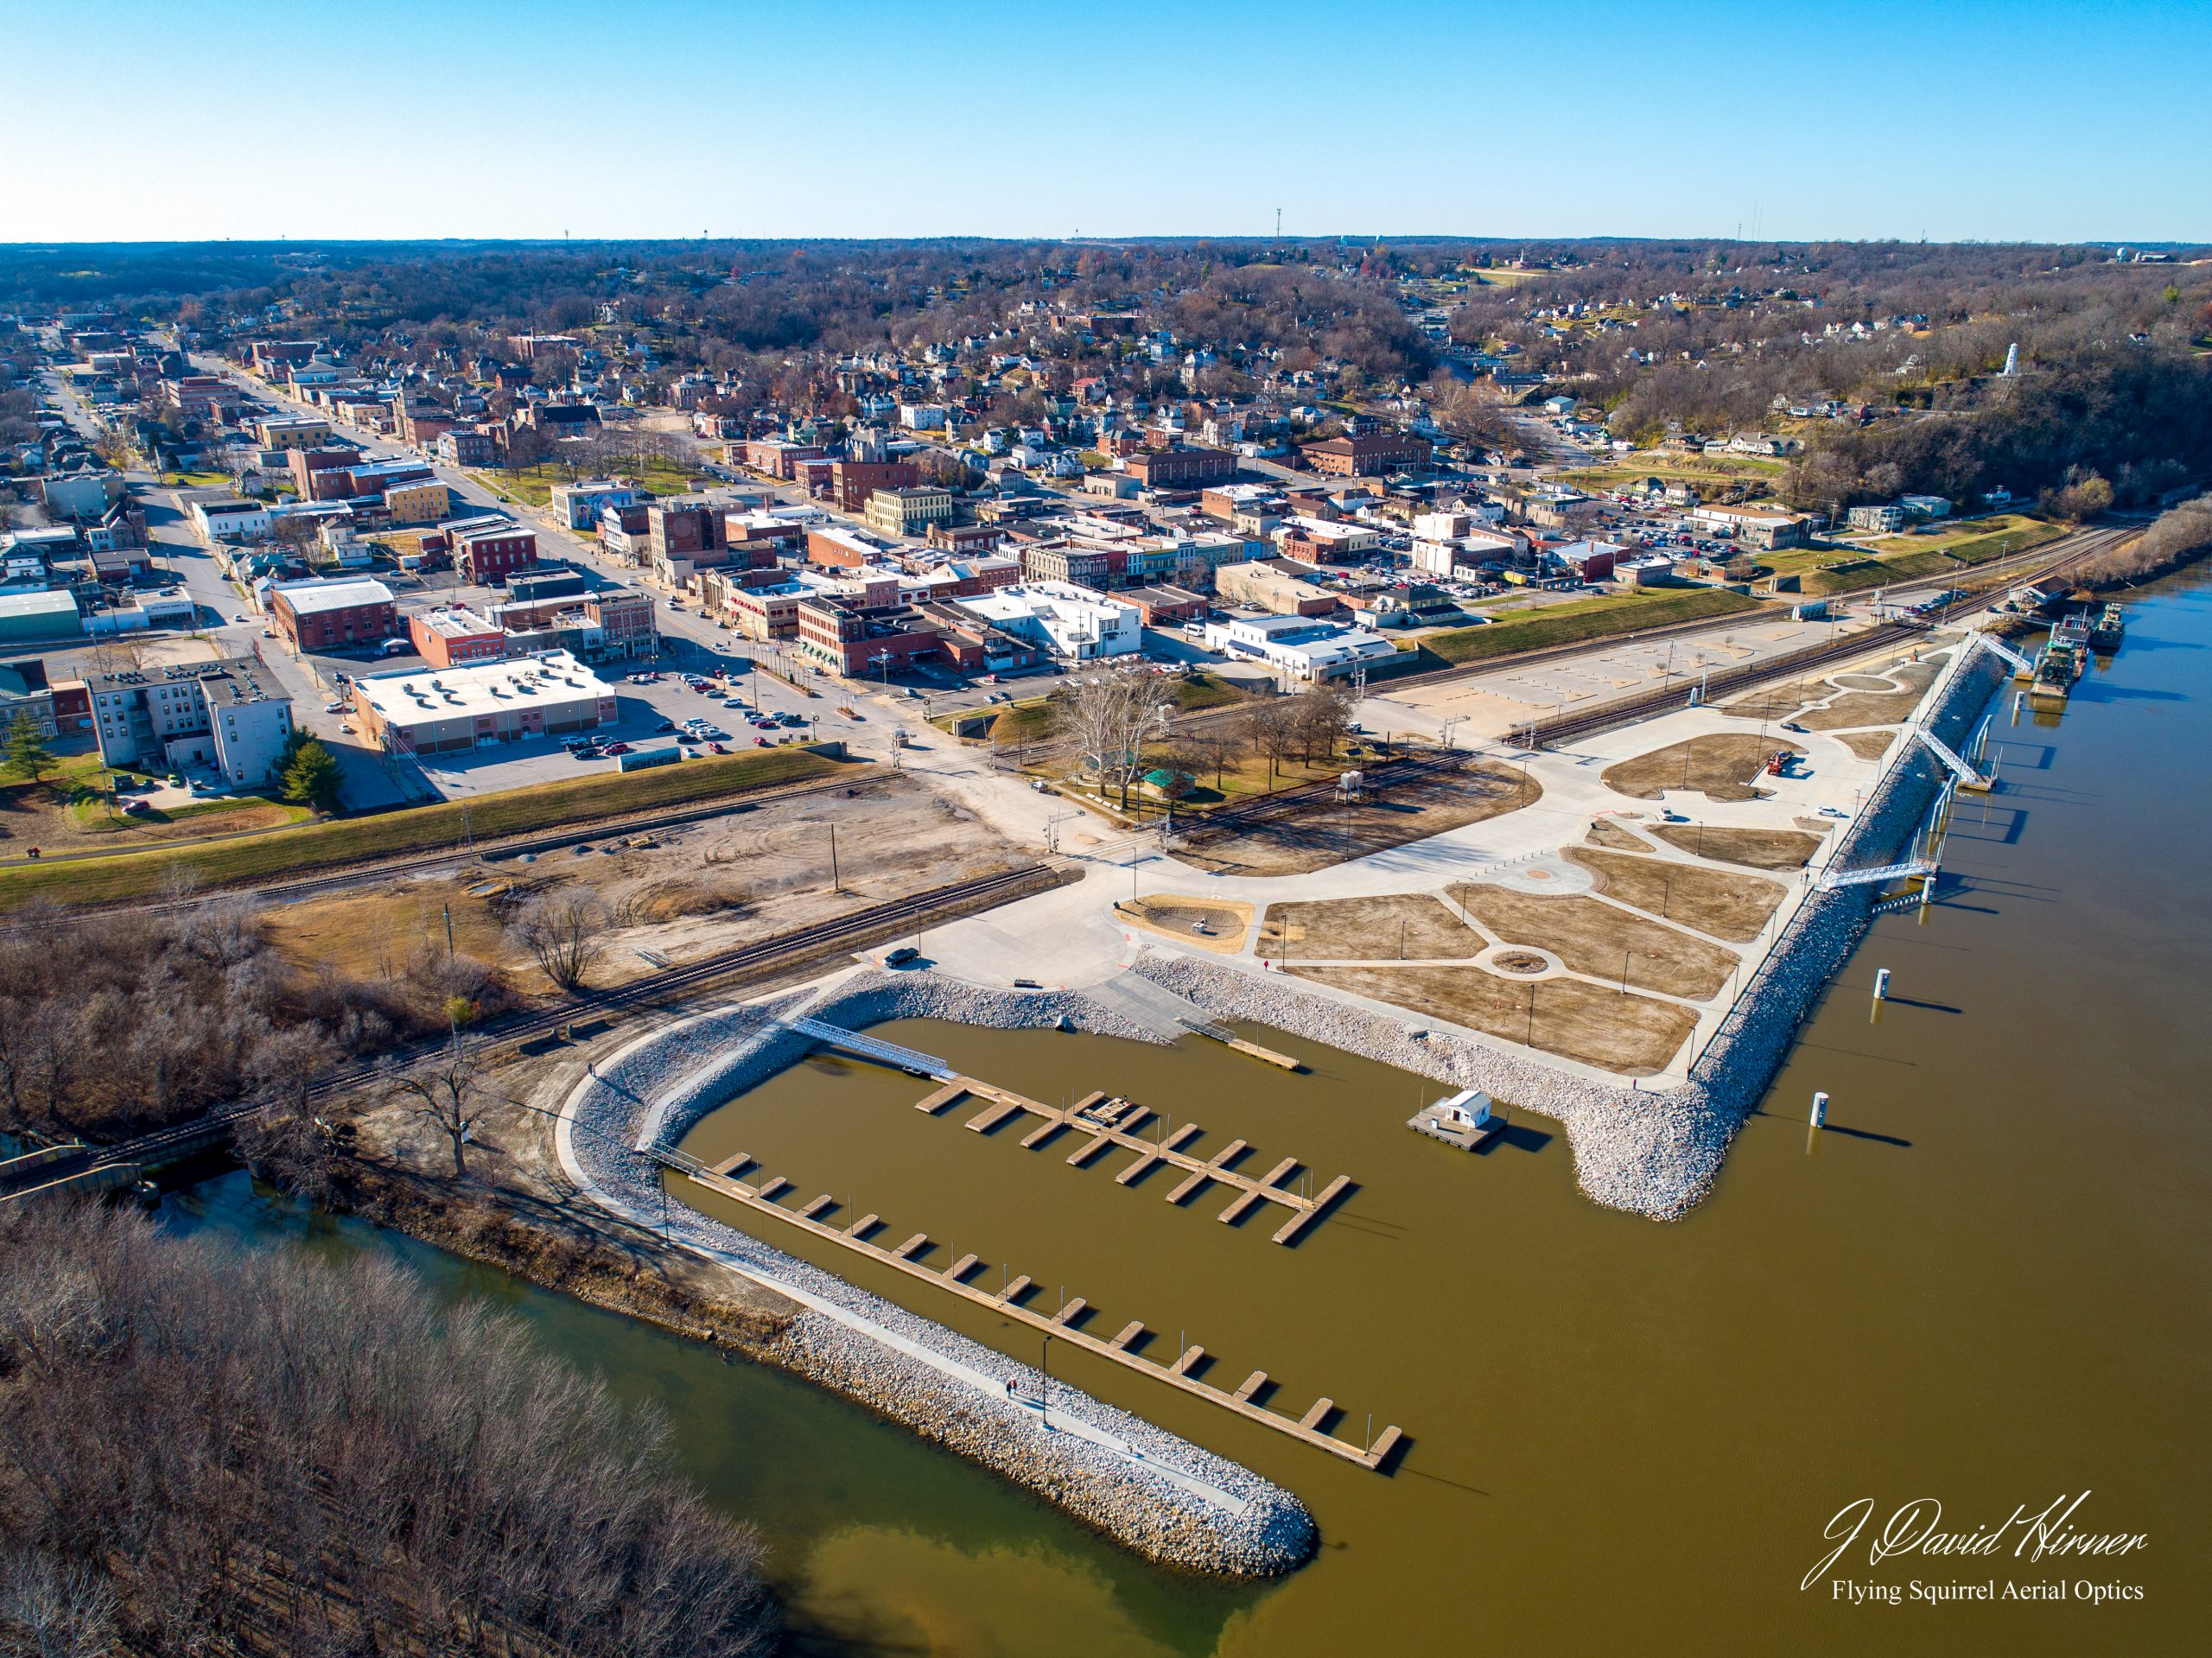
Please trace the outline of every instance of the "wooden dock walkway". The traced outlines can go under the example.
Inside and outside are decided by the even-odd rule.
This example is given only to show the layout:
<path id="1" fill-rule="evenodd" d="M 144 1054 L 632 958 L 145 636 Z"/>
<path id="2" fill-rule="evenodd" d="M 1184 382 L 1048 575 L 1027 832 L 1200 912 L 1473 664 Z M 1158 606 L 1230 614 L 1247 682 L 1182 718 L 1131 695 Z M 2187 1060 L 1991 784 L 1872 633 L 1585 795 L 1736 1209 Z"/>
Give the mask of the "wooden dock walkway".
<path id="1" fill-rule="evenodd" d="M 1403 1437 L 1395 1426 L 1389 1427 L 1364 1451 L 1319 1430 L 1319 1425 L 1335 1407 L 1333 1400 L 1320 1398 L 1298 1420 L 1254 1403 L 1252 1399 L 1268 1381 L 1264 1371 L 1255 1371 L 1232 1394 L 1192 1375 L 1207 1356 L 1203 1346 L 1188 1345 L 1168 1364 L 1159 1363 L 1128 1350 L 1147 1330 L 1141 1320 L 1130 1321 L 1109 1342 L 1076 1326 L 1089 1305 L 1077 1296 L 1055 1314 L 1020 1305 L 1020 1297 L 1033 1286 L 1031 1278 L 1023 1274 L 996 1293 L 963 1281 L 976 1262 L 971 1254 L 942 1272 L 914 1260 L 930 1242 L 927 1233 L 918 1231 L 893 1250 L 864 1241 L 863 1233 L 880 1224 L 880 1217 L 868 1213 L 846 1229 L 823 1223 L 810 1203 L 806 1212 L 785 1207 L 730 1176 L 695 1166 L 683 1171 L 689 1179 L 711 1192 L 1032 1327 L 1348 1461 L 1376 1470 Z M 772 1188 L 782 1191 L 790 1184 L 778 1179 Z"/>
<path id="2" fill-rule="evenodd" d="M 1204 1159 L 1185 1149 L 1205 1132 L 1196 1122 L 1186 1122 L 1150 1140 L 1136 1132 L 1156 1115 L 1148 1107 L 1096 1089 L 1064 1109 L 1052 1107 L 979 1079 L 960 1075 L 917 1103 L 917 1109 L 935 1116 L 963 1097 L 986 1101 L 985 1108 L 965 1122 L 969 1130 L 987 1134 L 1022 1113 L 1039 1119 L 1019 1140 L 1023 1149 L 1039 1149 L 1064 1129 L 1084 1133 L 1086 1140 L 1064 1159 L 1069 1166 L 1084 1168 L 1113 1147 L 1132 1151 L 1136 1159 L 1115 1175 L 1116 1184 L 1132 1187 L 1163 1165 L 1178 1169 L 1184 1177 L 1166 1198 L 1177 1206 L 1215 1182 L 1235 1188 L 1237 1194 L 1217 1217 L 1224 1223 L 1236 1224 L 1260 1205 L 1275 1203 L 1292 1213 L 1272 1234 L 1272 1242 L 1294 1244 L 1353 1185 L 1348 1176 L 1338 1176 L 1317 1197 L 1307 1198 L 1281 1184 L 1300 1166 L 1297 1158 L 1285 1157 L 1257 1179 L 1230 1166 L 1250 1148 L 1242 1138 Z"/>

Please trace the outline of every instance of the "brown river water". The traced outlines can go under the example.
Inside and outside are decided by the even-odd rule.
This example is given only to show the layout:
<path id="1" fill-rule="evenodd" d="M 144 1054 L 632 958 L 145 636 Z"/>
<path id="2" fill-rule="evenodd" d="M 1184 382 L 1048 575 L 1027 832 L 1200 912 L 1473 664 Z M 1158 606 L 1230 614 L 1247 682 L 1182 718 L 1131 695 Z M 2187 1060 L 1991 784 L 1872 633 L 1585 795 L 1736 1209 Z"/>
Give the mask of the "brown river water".
<path id="1" fill-rule="evenodd" d="M 1159 1335 L 1154 1356 L 1203 1343 L 1226 1386 L 1264 1368 L 1294 1415 L 1317 1393 L 1339 1402 L 1344 1438 L 1397 1423 L 1411 1442 L 1387 1476 L 1369 1472 L 1058 1343 L 1052 1372 L 1267 1475 L 1310 1504 L 1324 1540 L 1311 1566 L 1265 1586 L 1201 1583 L 1141 1565 L 1017 1491 L 812 1388 L 346 1225 L 302 1216 L 233 1178 L 174 1206 L 178 1219 L 335 1250 L 397 1248 L 454 1291 L 501 1295 L 563 1350 L 671 1413 L 689 1471 L 767 1534 L 807 1651 L 962 1655 L 1585 1652 L 1610 1642 L 1662 1652 L 2178 1651 L 2201 1621 L 2212 1253 L 2205 833 L 2212 586 L 2190 577 L 2133 604 L 2126 648 L 2082 684 L 2062 721 L 1998 721 L 2005 787 L 1954 817 L 1944 895 L 1926 922 L 1885 917 L 1829 991 L 1704 1205 L 1672 1226 L 1599 1210 L 1576 1191 L 1566 1138 L 1535 1117 L 1486 1155 L 1466 1156 L 1402 1127 L 1437 1084 L 1280 1036 L 1313 1070 L 1288 1077 L 1197 1038 L 1168 1050 L 1099 1038 L 901 1022 L 877 1032 L 1048 1102 L 1103 1087 L 1205 1126 L 1204 1151 L 1246 1138 L 1255 1172 L 1289 1154 L 1358 1189 L 1294 1250 L 1269 1244 L 1271 1223 L 1217 1224 L 1225 1191 L 1171 1208 L 1165 1178 L 1117 1186 L 1122 1153 L 1070 1170 L 1067 1138 L 1024 1152 L 1020 1123 L 987 1137 L 910 1109 L 930 1084 L 863 1064 L 818 1058 L 772 1079 L 701 1123 L 686 1148 L 712 1161 L 741 1148 L 796 1185 L 881 1214 L 892 1241 L 921 1230 L 960 1253 L 1090 1300 L 1107 1334 L 1135 1318 Z M 1942 1502 L 1941 1531 L 1968 1533 L 2085 1493 L 2071 1528 L 2148 1539 L 2116 1560 L 2016 1559 L 2017 1524 L 1995 1555 L 1867 1559 L 1870 1536 L 1914 1498 Z M 1033 1363 L 1039 1338 L 951 1296 L 755 1217 L 769 1240 Z M 1951 1585 L 2068 1585 L 2063 1601 L 1916 1599 L 1912 1584 Z M 1870 1502 L 1866 1535 L 1805 1588 L 1834 1516 Z M 1878 1024 L 1868 1001 L 1878 967 L 1896 975 Z M 1832 1095 L 1827 1131 L 1808 1134 L 1814 1089 Z"/>

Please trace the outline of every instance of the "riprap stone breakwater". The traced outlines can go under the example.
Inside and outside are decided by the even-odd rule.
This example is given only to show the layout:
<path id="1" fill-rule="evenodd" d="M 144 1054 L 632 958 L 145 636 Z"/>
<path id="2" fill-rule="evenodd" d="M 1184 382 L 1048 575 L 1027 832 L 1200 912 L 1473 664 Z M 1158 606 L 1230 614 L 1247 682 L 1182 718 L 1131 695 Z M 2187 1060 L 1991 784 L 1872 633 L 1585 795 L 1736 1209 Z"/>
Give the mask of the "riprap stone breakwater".
<path id="1" fill-rule="evenodd" d="M 1869 927 L 1877 889 L 1861 885 L 1810 893 L 1680 1085 L 1669 1089 L 1619 1088 L 1568 1073 L 1522 1051 L 1468 1039 L 1408 1017 L 1395 1018 L 1294 988 L 1291 982 L 1176 952 L 1147 950 L 1132 969 L 1223 1019 L 1258 1022 L 1463 1088 L 1481 1088 L 1505 1102 L 1561 1121 L 1570 1138 L 1580 1187 L 1596 1202 L 1660 1220 L 1678 1219 L 1707 1194 L 1733 1137 L 1772 1081 L 1805 1015 Z M 1921 745 L 1907 740 L 1834 853 L 1837 867 L 1882 865 L 1905 848 L 1942 787 L 1942 773 Z M 1984 651 L 1943 681 L 1919 717 L 1940 739 L 1959 746 L 2004 673 L 2001 664 Z"/>
<path id="2" fill-rule="evenodd" d="M 1313 1519 L 1295 1496 L 1234 1464 L 724 1223 L 674 1203 L 665 1204 L 669 1239 L 789 1298 L 801 1308 L 766 1356 L 1027 1487 L 1147 1558 L 1184 1569 L 1234 1576 L 1269 1576 L 1300 1566 L 1316 1547 Z M 930 1018 L 1007 1029 L 1061 1026 L 1158 1043 L 1154 1032 L 1075 994 L 1001 992 L 920 973 L 884 974 L 866 970 L 825 991 L 801 991 L 765 1004 L 724 1007 L 639 1039 L 600 1065 L 569 1094 L 561 1125 L 561 1153 L 573 1178 L 599 1202 L 643 1228 L 663 1225 L 663 1167 L 641 1148 L 671 1149 L 704 1114 L 804 1057 L 816 1043 L 779 1021 L 800 1013 L 849 1027 L 898 1018 Z"/>

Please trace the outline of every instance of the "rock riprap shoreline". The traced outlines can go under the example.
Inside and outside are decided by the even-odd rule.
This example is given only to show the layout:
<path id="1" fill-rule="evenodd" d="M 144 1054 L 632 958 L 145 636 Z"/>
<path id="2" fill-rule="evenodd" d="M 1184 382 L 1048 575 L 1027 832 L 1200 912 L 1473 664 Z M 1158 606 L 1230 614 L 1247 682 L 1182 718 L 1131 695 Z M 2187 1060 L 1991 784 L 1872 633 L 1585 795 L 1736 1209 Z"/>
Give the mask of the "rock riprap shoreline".
<path id="1" fill-rule="evenodd" d="M 1688 1083 L 1671 1089 L 1621 1088 L 1574 1075 L 1529 1056 L 1305 991 L 1287 980 L 1238 969 L 1179 952 L 1147 950 L 1132 969 L 1221 1018 L 1260 1023 L 1462 1088 L 1480 1088 L 1514 1107 L 1557 1120 L 1567 1129 L 1580 1186 L 1595 1202 L 1659 1220 L 1679 1219 L 1708 1193 L 1733 1137 L 1772 1081 L 1805 1015 L 1870 926 L 1877 889 L 1865 885 L 1811 893 L 1691 1069 Z M 1943 772 L 1922 746 L 1909 743 L 1851 825 L 1834 856 L 1839 868 L 1879 865 L 1900 854 L 1941 789 Z M 1923 717 L 1936 735 L 1957 746 L 2003 675 L 1998 660 L 1986 653 L 1953 676 Z"/>
<path id="2" fill-rule="evenodd" d="M 1244 1577 L 1282 1573 L 1310 1558 L 1317 1539 L 1312 1517 L 1295 1496 L 1245 1469 L 689 1207 L 667 1205 L 669 1238 L 791 1299 L 800 1308 L 765 1355 L 1039 1494 L 1144 1557 L 1185 1570 Z M 800 992 L 767 1003 L 721 1007 L 632 1043 L 574 1089 L 564 1109 L 561 1151 L 573 1177 L 601 1203 L 641 1226 L 659 1230 L 663 1210 L 662 1166 L 639 1148 L 671 1149 L 704 1114 L 800 1058 L 816 1045 L 778 1021 L 800 1013 L 849 1027 L 898 1018 L 931 1018 L 1001 1028 L 1066 1027 L 1158 1043 L 1153 1032 L 1070 993 L 1006 993 L 917 973 L 890 975 L 865 970 L 825 993 Z"/>

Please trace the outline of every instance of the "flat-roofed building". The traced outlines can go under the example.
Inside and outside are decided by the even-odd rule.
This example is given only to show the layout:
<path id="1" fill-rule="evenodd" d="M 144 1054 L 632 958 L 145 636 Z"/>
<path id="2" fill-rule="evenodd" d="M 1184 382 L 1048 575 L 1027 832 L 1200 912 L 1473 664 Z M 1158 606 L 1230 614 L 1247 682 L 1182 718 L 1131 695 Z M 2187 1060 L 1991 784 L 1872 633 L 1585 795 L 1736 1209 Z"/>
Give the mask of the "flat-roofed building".
<path id="1" fill-rule="evenodd" d="M 1012 636 L 1030 641 L 1067 660 L 1086 660 L 1137 652 L 1141 645 L 1141 621 L 1138 607 L 1074 583 L 1045 580 L 1005 588 L 981 596 L 951 602 Z"/>
<path id="2" fill-rule="evenodd" d="M 506 633 L 499 624 L 462 606 L 415 613 L 407 617 L 409 634 L 417 651 L 432 668 L 443 669 L 500 660 L 506 652 Z"/>
<path id="3" fill-rule="evenodd" d="M 885 536 L 907 537 L 923 535 L 931 526 L 950 521 L 955 511 L 950 490 L 937 486 L 917 486 L 912 487 L 876 490 L 869 499 L 865 518 L 871 527 Z"/>
<path id="4" fill-rule="evenodd" d="M 268 593 L 268 613 L 276 630 L 294 653 L 378 643 L 396 632 L 396 603 L 391 591 L 381 581 L 367 576 L 276 583 Z"/>
<path id="5" fill-rule="evenodd" d="M 1280 562 L 1255 560 L 1221 566 L 1215 573 L 1216 592 L 1224 603 L 1258 608 L 1277 614 L 1308 617 L 1325 616 L 1339 607 L 1337 595 L 1301 576 Z"/>
<path id="6" fill-rule="evenodd" d="M 1713 529 L 1729 530 L 1740 543 L 1764 550 L 1801 544 L 1805 537 L 1805 517 L 1777 506 L 1744 506 L 1707 505 L 1693 509 L 1692 520 Z"/>
<path id="7" fill-rule="evenodd" d="M 86 682 L 92 721 L 102 759 L 107 765 L 181 772 L 213 769 L 232 788 L 259 787 L 273 780 L 293 731 L 288 696 L 269 670 L 251 656 L 90 676 Z"/>
<path id="8" fill-rule="evenodd" d="M 448 753 L 571 734 L 615 723 L 620 714 L 614 689 L 569 651 L 553 651 L 510 660 L 444 670 L 416 669 L 360 677 L 353 682 L 354 711 L 371 740 L 389 753 L 416 754 Z"/>
<path id="9" fill-rule="evenodd" d="M 1255 618 L 1234 618 L 1206 624 L 1203 635 L 1208 647 L 1265 664 L 1287 677 L 1309 682 L 1343 677 L 1363 666 L 1395 659 L 1399 653 L 1389 639 L 1367 629 L 1295 616 L 1272 616 Z"/>

